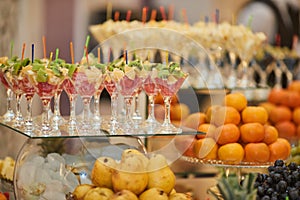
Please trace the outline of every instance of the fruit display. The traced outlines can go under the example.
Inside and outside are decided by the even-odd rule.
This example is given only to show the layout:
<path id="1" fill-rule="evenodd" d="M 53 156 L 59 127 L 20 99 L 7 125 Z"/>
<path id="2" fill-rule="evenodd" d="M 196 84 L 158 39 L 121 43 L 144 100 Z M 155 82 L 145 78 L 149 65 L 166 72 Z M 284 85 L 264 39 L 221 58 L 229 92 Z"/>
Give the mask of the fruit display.
<path id="1" fill-rule="evenodd" d="M 278 131 L 278 136 L 289 140 L 292 145 L 290 161 L 300 164 L 300 160 L 298 142 L 300 134 L 300 80 L 294 80 L 285 88 L 273 88 L 270 92 L 268 96 L 268 100 L 259 104 L 263 107 L 268 111 L 269 117 L 268 123 L 274 126 Z"/>
<path id="2" fill-rule="evenodd" d="M 272 118 L 263 106 L 249 106 L 246 97 L 240 93 L 233 93 L 225 95 L 223 102 L 223 105 L 211 105 L 205 113 L 194 113 L 188 117 L 182 124 L 194 129 L 197 125 L 197 130 L 206 134 L 198 134 L 194 139 L 190 139 L 189 143 L 181 141 L 182 139 L 178 138 L 177 147 L 181 145 L 186 147 L 179 147 L 185 150 L 184 155 L 195 157 L 199 159 L 209 161 L 220 161 L 225 164 L 239 164 L 243 163 L 258 164 L 258 165 L 273 162 L 278 159 L 282 159 L 285 160 L 289 158 L 291 150 L 291 146 L 288 140 L 280 135 L 279 134 L 276 127 L 268 123 L 269 119 Z M 190 122 L 194 120 L 194 124 Z"/>
<path id="3" fill-rule="evenodd" d="M 79 184 L 69 196 L 68 199 L 86 200 L 95 199 L 119 200 L 123 199 L 134 200 L 142 200 L 155 199 L 159 200 L 178 199 L 192 199 L 189 195 L 182 193 L 177 193 L 174 188 L 176 180 L 176 178 L 173 172 L 168 165 L 166 158 L 160 154 L 154 154 L 148 157 L 148 156 L 134 149 L 127 149 L 122 152 L 120 161 L 114 159 L 109 157 L 99 157 L 94 164 L 91 173 L 91 184 Z"/>

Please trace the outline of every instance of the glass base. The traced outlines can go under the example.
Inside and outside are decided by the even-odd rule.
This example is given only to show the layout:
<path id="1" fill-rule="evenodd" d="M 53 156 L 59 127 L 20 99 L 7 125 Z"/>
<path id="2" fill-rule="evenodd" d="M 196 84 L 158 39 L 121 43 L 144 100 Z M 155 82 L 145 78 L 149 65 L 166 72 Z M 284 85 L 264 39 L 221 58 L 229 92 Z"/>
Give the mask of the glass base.
<path id="1" fill-rule="evenodd" d="M 156 134 L 177 134 L 182 133 L 182 129 L 174 126 L 173 124 L 165 123 L 160 126 L 162 127 L 160 127 L 156 130 Z"/>
<path id="2" fill-rule="evenodd" d="M 6 123 L 9 122 L 10 122 L 14 119 L 15 115 L 13 111 L 14 110 L 9 110 L 1 117 L 1 121 Z"/>

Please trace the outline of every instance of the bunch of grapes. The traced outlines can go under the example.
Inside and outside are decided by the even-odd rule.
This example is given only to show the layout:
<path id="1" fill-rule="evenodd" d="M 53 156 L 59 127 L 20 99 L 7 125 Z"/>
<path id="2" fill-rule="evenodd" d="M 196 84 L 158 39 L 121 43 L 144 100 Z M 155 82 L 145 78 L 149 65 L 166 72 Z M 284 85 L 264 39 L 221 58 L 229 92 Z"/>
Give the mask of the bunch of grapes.
<path id="1" fill-rule="evenodd" d="M 283 160 L 276 160 L 273 165 L 268 167 L 268 174 L 258 174 L 257 178 L 255 182 L 254 186 L 257 190 L 257 200 L 300 200 L 300 164 L 299 166 L 295 163 L 292 162 L 286 165 Z"/>

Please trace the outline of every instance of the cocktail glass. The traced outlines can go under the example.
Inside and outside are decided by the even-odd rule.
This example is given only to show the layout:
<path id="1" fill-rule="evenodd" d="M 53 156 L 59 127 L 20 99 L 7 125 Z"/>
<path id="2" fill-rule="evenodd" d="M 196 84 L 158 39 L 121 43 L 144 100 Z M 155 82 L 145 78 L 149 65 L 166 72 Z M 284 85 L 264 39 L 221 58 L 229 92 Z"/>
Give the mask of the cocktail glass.
<path id="1" fill-rule="evenodd" d="M 158 89 L 154 79 L 153 80 L 153 75 L 152 70 L 150 71 L 149 69 L 147 77 L 143 82 L 142 87 L 145 93 L 147 94 L 148 98 L 148 114 L 147 119 L 143 122 L 142 126 L 146 131 L 148 133 L 154 133 L 156 128 L 160 126 L 161 124 L 156 120 L 154 112 L 155 104 L 155 98 L 158 93 L 159 89 Z"/>
<path id="2" fill-rule="evenodd" d="M 157 131 L 158 134 L 174 134 L 181 133 L 183 129 L 175 127 L 171 122 L 170 117 L 170 113 L 171 97 L 177 93 L 177 92 L 180 88 L 185 80 L 187 76 L 188 75 L 184 73 L 180 70 L 181 69 L 175 66 L 177 65 L 172 63 L 168 66 L 159 68 L 157 74 L 159 74 L 155 78 L 155 82 L 160 91 L 160 92 L 163 97 L 165 106 L 165 114 L 164 121 L 160 128 Z"/>
<path id="3" fill-rule="evenodd" d="M 91 129 L 92 125 L 92 119 L 90 116 L 91 114 L 90 109 L 90 105 L 91 99 L 98 89 L 103 81 L 103 76 L 102 72 L 96 65 L 90 66 L 86 64 L 81 64 L 74 73 L 72 77 L 72 81 L 77 94 L 80 95 L 83 100 L 84 106 L 82 119 L 79 126 L 82 133 L 86 134 L 94 131 Z"/>

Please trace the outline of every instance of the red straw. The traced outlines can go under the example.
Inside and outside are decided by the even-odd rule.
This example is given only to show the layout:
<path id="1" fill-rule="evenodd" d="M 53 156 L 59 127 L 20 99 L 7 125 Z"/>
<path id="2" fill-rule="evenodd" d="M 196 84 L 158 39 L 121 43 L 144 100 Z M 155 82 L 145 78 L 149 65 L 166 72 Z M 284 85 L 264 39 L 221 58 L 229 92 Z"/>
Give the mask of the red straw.
<path id="1" fill-rule="evenodd" d="M 43 46 L 43 50 L 44 58 L 46 59 L 47 56 L 46 51 L 46 39 L 44 35 L 42 38 Z"/>
<path id="2" fill-rule="evenodd" d="M 100 48 L 100 47 L 97 48 L 98 54 L 98 63 L 102 62 L 101 61 Z"/>
<path id="3" fill-rule="evenodd" d="M 151 16 L 150 19 L 151 21 L 155 21 L 156 19 L 157 10 L 155 9 L 154 8 L 151 12 Z"/>
<path id="4" fill-rule="evenodd" d="M 114 20 L 117 21 L 119 21 L 120 12 L 118 11 L 116 11 L 114 16 Z"/>
<path id="5" fill-rule="evenodd" d="M 174 12 L 174 5 L 169 5 L 168 16 L 168 20 L 173 20 Z"/>
<path id="6" fill-rule="evenodd" d="M 143 7 L 142 12 L 142 20 L 143 24 L 145 24 L 147 19 L 147 8 L 145 7 Z"/>
<path id="7" fill-rule="evenodd" d="M 21 60 L 25 59 L 24 58 L 24 56 L 26 45 L 27 44 L 23 43 L 22 50 L 22 55 Z"/>
<path id="8" fill-rule="evenodd" d="M 131 17 L 131 12 L 132 14 L 131 10 L 128 10 L 126 16 L 126 21 L 129 22 Z"/>
<path id="9" fill-rule="evenodd" d="M 73 44 L 74 43 L 70 42 L 70 47 L 71 61 L 73 65 L 74 63 L 74 53 Z"/>
<path id="10" fill-rule="evenodd" d="M 167 20 L 166 17 L 166 15 L 165 10 L 163 6 L 160 6 L 160 10 L 162 17 L 163 20 Z"/>

